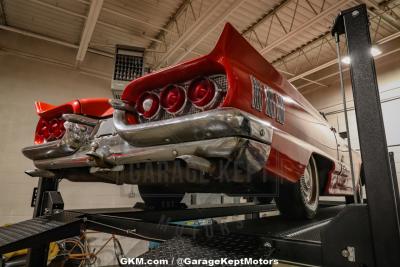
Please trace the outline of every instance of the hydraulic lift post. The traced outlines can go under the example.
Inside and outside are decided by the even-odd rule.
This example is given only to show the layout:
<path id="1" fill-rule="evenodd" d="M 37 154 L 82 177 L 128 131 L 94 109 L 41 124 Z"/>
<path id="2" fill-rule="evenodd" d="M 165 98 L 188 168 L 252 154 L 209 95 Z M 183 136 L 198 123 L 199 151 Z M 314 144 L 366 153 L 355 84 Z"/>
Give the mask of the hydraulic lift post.
<path id="1" fill-rule="evenodd" d="M 345 33 L 349 56 L 351 61 L 350 70 L 355 110 L 359 135 L 360 147 L 365 177 L 365 186 L 367 195 L 369 224 L 372 236 L 373 249 L 376 266 L 396 266 L 400 261 L 400 240 L 397 196 L 390 166 L 378 87 L 374 62 L 371 52 L 371 42 L 367 9 L 365 5 L 360 5 L 340 13 L 336 19 L 331 35 L 341 35 Z"/>
<path id="2" fill-rule="evenodd" d="M 58 191 L 58 185 L 59 179 L 50 179 L 41 177 L 38 181 L 38 184 L 34 210 L 33 217 L 37 217 L 41 216 L 45 214 L 45 205 L 44 201 L 46 192 L 53 191 Z M 30 249 L 27 260 L 27 266 L 47 266 L 47 261 L 48 255 L 49 243 L 45 242 L 44 243 L 40 243 Z"/>

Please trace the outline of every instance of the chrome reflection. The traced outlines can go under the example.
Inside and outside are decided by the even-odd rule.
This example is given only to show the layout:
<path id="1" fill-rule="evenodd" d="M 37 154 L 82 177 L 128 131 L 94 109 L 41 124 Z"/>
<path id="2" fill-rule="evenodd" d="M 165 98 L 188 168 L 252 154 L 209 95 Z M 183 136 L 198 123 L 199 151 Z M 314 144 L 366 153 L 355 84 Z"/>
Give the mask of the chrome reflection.
<path id="1" fill-rule="evenodd" d="M 264 121 L 250 114 L 235 108 L 222 108 L 203 112 L 184 116 L 160 121 L 149 122 L 144 124 L 128 125 L 125 122 L 125 112 L 120 110 L 115 110 L 113 119 L 115 128 L 119 135 L 129 143 L 135 146 L 146 146 L 178 143 L 219 138 L 233 136 L 241 136 L 257 140 L 265 143 L 270 144 L 272 140 L 272 128 L 269 122 Z"/>

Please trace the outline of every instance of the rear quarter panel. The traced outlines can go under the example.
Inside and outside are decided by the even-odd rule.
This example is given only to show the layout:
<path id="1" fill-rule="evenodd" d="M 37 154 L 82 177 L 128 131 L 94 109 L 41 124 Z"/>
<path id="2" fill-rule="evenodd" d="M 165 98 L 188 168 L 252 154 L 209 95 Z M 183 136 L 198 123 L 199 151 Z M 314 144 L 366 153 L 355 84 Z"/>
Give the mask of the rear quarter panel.
<path id="1" fill-rule="evenodd" d="M 228 78 L 229 90 L 222 106 L 236 107 L 269 122 L 274 129 L 273 134 L 271 154 L 266 165 L 267 170 L 283 178 L 292 182 L 298 181 L 307 165 L 312 154 L 318 154 L 332 162 L 326 182 L 325 193 L 330 194 L 352 194 L 351 177 L 349 171 L 349 162 L 344 160 L 341 164 L 338 154 L 336 137 L 329 124 L 309 102 L 268 62 L 232 27 L 228 25 L 224 30 L 214 50 L 211 54 L 220 56 L 215 56 L 224 67 Z M 262 110 L 260 111 L 252 107 L 252 86 L 251 75 L 283 97 L 285 108 L 285 119 L 283 124 L 266 115 L 266 103 L 264 98 Z M 358 153 L 354 152 L 355 172 L 356 179 L 359 180 L 361 161 Z"/>

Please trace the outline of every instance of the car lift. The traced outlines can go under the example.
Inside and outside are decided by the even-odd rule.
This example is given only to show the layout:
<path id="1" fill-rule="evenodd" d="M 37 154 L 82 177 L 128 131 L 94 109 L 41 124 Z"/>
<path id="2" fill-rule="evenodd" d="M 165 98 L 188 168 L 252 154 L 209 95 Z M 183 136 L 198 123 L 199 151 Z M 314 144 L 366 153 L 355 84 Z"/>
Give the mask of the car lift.
<path id="1" fill-rule="evenodd" d="M 340 35 L 345 34 L 349 54 L 351 58 L 351 77 L 365 179 L 365 187 L 367 195 L 367 203 L 361 204 L 339 205 L 340 203 L 321 203 L 321 208 L 314 220 L 300 221 L 288 221 L 278 215 L 270 217 L 250 219 L 198 227 L 192 227 L 177 225 L 170 222 L 256 213 L 277 210 L 273 204 L 265 205 L 239 204 L 212 206 L 201 206 L 161 211 L 133 208 L 82 210 L 63 211 L 63 204 L 56 180 L 40 178 L 35 203 L 34 218 L 8 227 L 0 227 L 0 254 L 24 248 L 30 248 L 27 266 L 46 266 L 49 242 L 79 235 L 82 229 L 90 229 L 142 239 L 163 242 L 160 247 L 146 253 L 141 257 L 155 259 L 176 257 L 209 258 L 227 257 L 232 258 L 267 257 L 307 265 L 334 266 L 398 266 L 400 261 L 399 200 L 397 180 L 394 164 L 393 153 L 388 153 L 373 59 L 369 53 L 371 45 L 366 5 L 360 5 L 340 13 L 336 19 L 332 31 L 337 40 Z"/>

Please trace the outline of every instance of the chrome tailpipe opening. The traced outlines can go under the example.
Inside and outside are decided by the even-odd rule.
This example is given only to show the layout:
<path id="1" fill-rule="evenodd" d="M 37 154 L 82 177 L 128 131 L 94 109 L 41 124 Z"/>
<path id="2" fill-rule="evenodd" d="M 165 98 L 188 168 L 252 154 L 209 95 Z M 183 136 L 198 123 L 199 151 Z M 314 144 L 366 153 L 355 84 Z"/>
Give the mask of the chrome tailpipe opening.
<path id="1" fill-rule="evenodd" d="M 195 170 L 197 170 L 208 174 L 212 174 L 214 172 L 215 168 L 214 164 L 205 158 L 193 155 L 183 155 L 178 157 L 177 156 L 177 160 L 180 160 L 184 162 L 188 168 Z"/>

